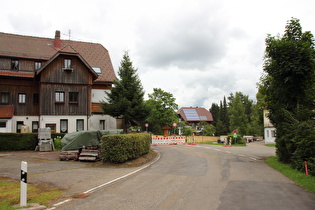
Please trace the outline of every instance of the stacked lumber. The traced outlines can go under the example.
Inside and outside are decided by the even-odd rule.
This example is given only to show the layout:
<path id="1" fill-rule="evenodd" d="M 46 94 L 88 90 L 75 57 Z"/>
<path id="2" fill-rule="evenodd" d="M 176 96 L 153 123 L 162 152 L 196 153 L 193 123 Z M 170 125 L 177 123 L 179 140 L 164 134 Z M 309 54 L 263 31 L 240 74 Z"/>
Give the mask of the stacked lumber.
<path id="1" fill-rule="evenodd" d="M 61 151 L 59 157 L 61 161 L 66 160 L 78 160 L 79 158 L 79 150 L 72 150 L 68 151 Z"/>
<path id="2" fill-rule="evenodd" d="M 82 149 L 82 150 L 79 156 L 79 160 L 82 161 L 98 161 L 100 158 L 100 154 L 98 149 Z"/>

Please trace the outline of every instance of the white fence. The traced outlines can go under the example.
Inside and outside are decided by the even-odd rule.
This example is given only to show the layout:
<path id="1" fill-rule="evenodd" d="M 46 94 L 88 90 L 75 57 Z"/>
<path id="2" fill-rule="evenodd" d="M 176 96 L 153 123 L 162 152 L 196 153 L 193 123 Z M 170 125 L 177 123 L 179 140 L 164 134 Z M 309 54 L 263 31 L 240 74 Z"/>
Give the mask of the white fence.
<path id="1" fill-rule="evenodd" d="M 182 144 L 186 142 L 186 137 L 184 136 L 169 136 L 165 137 L 152 137 L 152 145 L 167 144 Z"/>

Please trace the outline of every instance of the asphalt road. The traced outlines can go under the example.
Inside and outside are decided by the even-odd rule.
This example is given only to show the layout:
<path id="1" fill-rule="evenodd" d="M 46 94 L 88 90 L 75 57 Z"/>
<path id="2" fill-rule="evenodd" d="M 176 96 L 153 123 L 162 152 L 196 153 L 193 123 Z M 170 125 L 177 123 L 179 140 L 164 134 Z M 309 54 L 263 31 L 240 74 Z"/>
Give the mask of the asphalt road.
<path id="1" fill-rule="evenodd" d="M 228 209 L 257 210 L 281 210 L 300 209 L 298 210 L 315 209 L 315 196 L 299 187 L 290 180 L 268 166 L 263 160 L 265 158 L 275 154 L 275 149 L 270 147 L 265 147 L 261 142 L 255 142 L 246 147 L 228 147 L 205 145 L 187 146 L 183 145 L 171 146 L 161 146 L 153 147 L 161 153 L 161 158 L 154 164 L 138 173 L 111 185 L 94 192 L 87 197 L 70 201 L 58 206 L 56 209 L 151 209 L 214 209 L 224 210 Z"/>

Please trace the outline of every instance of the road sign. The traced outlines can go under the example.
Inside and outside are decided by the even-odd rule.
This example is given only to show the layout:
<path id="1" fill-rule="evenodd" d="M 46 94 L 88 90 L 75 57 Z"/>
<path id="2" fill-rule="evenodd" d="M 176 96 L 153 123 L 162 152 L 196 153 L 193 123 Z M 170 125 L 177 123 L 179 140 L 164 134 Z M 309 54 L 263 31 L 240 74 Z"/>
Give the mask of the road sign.
<path id="1" fill-rule="evenodd" d="M 150 125 L 147 123 L 145 123 L 145 127 L 148 127 Z"/>
<path id="2" fill-rule="evenodd" d="M 174 128 L 175 126 L 176 128 L 177 124 L 175 121 L 172 125 L 173 125 Z"/>

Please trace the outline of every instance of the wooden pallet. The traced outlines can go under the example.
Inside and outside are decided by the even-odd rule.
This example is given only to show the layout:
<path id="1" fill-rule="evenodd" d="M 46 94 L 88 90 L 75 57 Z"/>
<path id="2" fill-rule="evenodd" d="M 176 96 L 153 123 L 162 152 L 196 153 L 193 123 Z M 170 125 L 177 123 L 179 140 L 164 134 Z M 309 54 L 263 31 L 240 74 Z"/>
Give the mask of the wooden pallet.
<path id="1" fill-rule="evenodd" d="M 99 150 L 98 150 L 82 149 L 82 150 L 79 156 L 79 160 L 82 161 L 98 161 L 100 159 L 100 155 Z"/>

